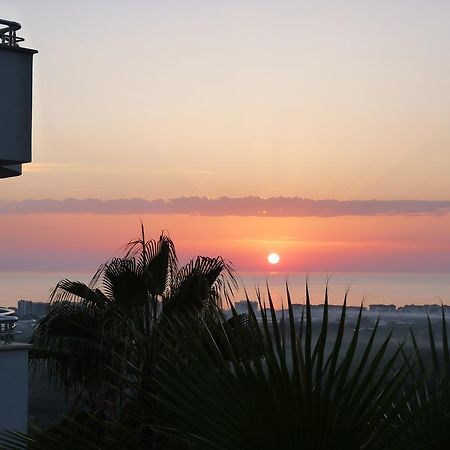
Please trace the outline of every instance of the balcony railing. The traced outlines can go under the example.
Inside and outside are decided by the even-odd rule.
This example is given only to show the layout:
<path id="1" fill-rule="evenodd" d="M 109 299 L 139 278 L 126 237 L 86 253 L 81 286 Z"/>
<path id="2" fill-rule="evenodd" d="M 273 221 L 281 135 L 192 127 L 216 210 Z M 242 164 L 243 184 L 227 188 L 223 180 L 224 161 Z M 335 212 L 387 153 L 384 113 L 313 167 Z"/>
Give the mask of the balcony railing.
<path id="1" fill-rule="evenodd" d="M 24 38 L 18 37 L 16 33 L 21 29 L 21 25 L 19 23 L 2 19 L 0 19 L 0 44 L 17 47 L 19 43 L 24 41 Z"/>
<path id="2" fill-rule="evenodd" d="M 14 335 L 16 334 L 14 330 L 16 324 L 15 324 L 18 319 L 15 315 L 15 310 L 8 308 L 0 308 L 0 341 L 4 344 L 8 344 L 14 341 Z"/>

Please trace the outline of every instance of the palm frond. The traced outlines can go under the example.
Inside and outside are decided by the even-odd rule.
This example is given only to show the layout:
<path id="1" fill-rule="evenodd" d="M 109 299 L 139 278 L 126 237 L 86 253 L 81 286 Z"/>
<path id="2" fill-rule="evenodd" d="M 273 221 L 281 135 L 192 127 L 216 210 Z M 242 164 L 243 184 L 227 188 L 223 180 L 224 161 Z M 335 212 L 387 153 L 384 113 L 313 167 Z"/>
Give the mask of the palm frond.
<path id="1" fill-rule="evenodd" d="M 146 240 L 144 227 L 141 223 L 141 237 L 128 243 L 126 247 L 125 259 L 136 259 L 146 275 L 149 288 L 154 295 L 162 295 L 166 292 L 173 280 L 174 276 L 177 271 L 178 261 L 175 246 L 169 236 L 162 232 L 158 240 Z"/>
<path id="2" fill-rule="evenodd" d="M 229 300 L 237 287 L 237 278 L 231 264 L 220 257 L 213 258 L 202 256 L 198 256 L 180 269 L 177 273 L 171 291 L 170 296 L 164 302 L 164 311 L 169 314 L 178 310 L 200 310 L 209 305 L 221 305 L 222 299 Z"/>
<path id="3" fill-rule="evenodd" d="M 94 309 L 103 309 L 107 306 L 108 298 L 98 289 L 93 288 L 79 281 L 73 281 L 66 279 L 59 281 L 50 294 L 50 304 L 54 306 L 60 303 L 65 303 L 69 302 L 72 303 L 81 302 Z"/>
<path id="4" fill-rule="evenodd" d="M 409 364 L 399 361 L 400 348 L 388 356 L 389 336 L 378 345 L 372 344 L 364 352 L 359 343 L 361 310 L 353 331 L 346 331 L 345 310 L 344 304 L 336 342 L 331 348 L 327 348 L 328 307 L 326 295 L 322 319 L 317 338 L 312 318 L 312 311 L 307 288 L 303 333 L 299 331 L 288 292 L 287 323 L 275 310 L 268 291 L 269 313 L 262 311 L 260 329 L 266 346 L 262 358 L 253 354 L 253 360 L 248 350 L 249 341 L 243 326 L 236 322 L 234 331 L 240 337 L 230 340 L 224 331 L 221 336 L 206 327 L 202 329 L 194 327 L 181 316 L 175 317 L 174 335 L 181 329 L 190 331 L 177 341 L 182 350 L 180 358 L 165 357 L 157 369 L 155 400 L 165 407 L 174 433 L 189 437 L 199 449 L 244 449 L 303 448 L 346 450 L 366 448 L 381 449 L 406 449 L 406 437 L 399 432 L 398 415 L 402 406 L 412 394 L 412 389 L 404 388 L 405 380 L 412 375 Z M 348 346 L 344 347 L 342 337 L 346 332 L 350 333 Z M 162 421 L 161 427 L 167 430 L 169 423 Z M 226 345 L 229 350 L 225 353 L 221 350 Z"/>

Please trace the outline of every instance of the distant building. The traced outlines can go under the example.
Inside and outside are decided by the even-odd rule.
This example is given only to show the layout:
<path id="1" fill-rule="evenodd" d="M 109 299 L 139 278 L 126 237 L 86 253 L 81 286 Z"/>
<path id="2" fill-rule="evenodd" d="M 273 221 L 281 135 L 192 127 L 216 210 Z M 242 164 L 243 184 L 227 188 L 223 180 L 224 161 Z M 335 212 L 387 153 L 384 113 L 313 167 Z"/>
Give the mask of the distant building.
<path id="1" fill-rule="evenodd" d="M 296 304 L 292 304 L 292 308 L 293 312 L 299 311 L 297 312 L 299 312 L 303 311 L 304 305 L 302 304 L 294 303 Z"/>
<path id="2" fill-rule="evenodd" d="M 248 313 L 248 303 L 245 299 L 244 301 L 239 301 L 235 302 L 234 306 L 236 310 L 237 313 L 241 314 Z M 249 302 L 252 308 L 255 313 L 258 311 L 258 302 L 256 301 L 251 301 Z"/>
<path id="3" fill-rule="evenodd" d="M 397 308 L 401 311 L 408 313 L 434 314 L 442 314 L 442 307 L 447 315 L 450 313 L 450 306 L 446 305 L 434 304 L 418 305 L 412 304 Z"/>
<path id="4" fill-rule="evenodd" d="M 343 305 L 329 304 L 328 307 L 328 312 L 341 312 Z M 316 311 L 323 312 L 324 304 L 311 304 L 310 307 L 312 312 Z M 295 313 L 296 311 L 301 312 L 304 310 L 305 306 L 304 304 L 292 304 L 292 309 Z M 346 311 L 350 312 L 354 311 L 358 313 L 361 308 L 360 306 L 346 306 Z M 362 311 L 367 310 L 367 307 L 363 306 Z"/>
<path id="5" fill-rule="evenodd" d="M 346 306 L 347 311 L 352 312 L 359 313 L 360 310 L 365 311 L 366 311 L 369 309 L 365 306 Z"/>
<path id="6" fill-rule="evenodd" d="M 370 312 L 383 313 L 394 313 L 398 310 L 397 309 L 396 305 L 392 304 L 387 304 L 389 305 L 383 304 L 371 304 L 373 305 L 369 305 L 369 310 Z"/>
<path id="7" fill-rule="evenodd" d="M 49 304 L 45 302 L 36 302 L 25 300 L 21 300 L 18 302 L 17 315 L 19 319 L 40 319 L 44 317 L 48 314 L 49 308 Z"/>
<path id="8" fill-rule="evenodd" d="M 341 312 L 342 310 L 343 305 L 341 304 L 329 304 L 328 306 L 328 310 L 331 312 Z M 347 306 L 346 308 L 347 310 L 351 308 L 352 307 Z M 325 305 L 321 305 L 323 309 L 323 307 Z"/>

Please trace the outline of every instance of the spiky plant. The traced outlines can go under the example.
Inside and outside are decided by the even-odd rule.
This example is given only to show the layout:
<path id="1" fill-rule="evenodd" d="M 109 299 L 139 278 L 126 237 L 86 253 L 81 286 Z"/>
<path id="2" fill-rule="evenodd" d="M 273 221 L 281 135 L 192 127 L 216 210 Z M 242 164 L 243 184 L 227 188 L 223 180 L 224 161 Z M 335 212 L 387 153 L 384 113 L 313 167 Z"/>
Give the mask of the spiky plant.
<path id="1" fill-rule="evenodd" d="M 428 335 L 428 341 L 425 346 L 420 347 L 414 331 L 410 329 L 410 335 L 415 355 L 416 367 L 412 368 L 423 381 L 417 385 L 415 392 L 402 415 L 403 426 L 410 428 L 409 434 L 414 437 L 414 448 L 420 450 L 442 450 L 450 448 L 450 354 L 446 318 L 443 305 L 442 308 L 440 329 L 441 339 L 437 339 L 436 330 L 433 326 L 429 316 L 427 317 Z"/>
<path id="2" fill-rule="evenodd" d="M 288 307 L 284 317 L 276 312 L 268 292 L 269 312 L 261 303 L 261 320 L 258 329 L 260 340 L 266 343 L 262 357 L 256 357 L 242 327 L 235 327 L 239 338 L 230 339 L 224 328 L 222 334 L 212 333 L 206 324 L 204 328 L 191 328 L 187 318 L 177 318 L 173 328 L 174 340 L 180 330 L 188 328 L 193 331 L 179 343 L 183 350 L 177 353 L 178 358 L 167 357 L 160 362 L 155 379 L 158 388 L 150 395 L 162 405 L 168 419 L 159 421 L 159 431 L 190 441 L 195 449 L 238 450 L 309 449 L 313 450 L 392 449 L 412 449 L 397 417 L 414 392 L 414 383 L 405 389 L 405 381 L 413 375 L 408 360 L 400 361 L 401 347 L 389 352 L 390 334 L 375 345 L 378 327 L 377 321 L 365 348 L 361 348 L 359 341 L 362 307 L 350 336 L 349 345 L 343 345 L 346 328 L 346 297 L 344 302 L 334 343 L 328 349 L 327 338 L 329 330 L 328 311 L 328 296 L 326 292 L 322 321 L 318 335 L 314 337 L 309 292 L 307 286 L 304 313 L 298 322 L 295 318 L 288 289 L 287 292 Z M 249 304 L 249 315 L 257 319 Z"/>

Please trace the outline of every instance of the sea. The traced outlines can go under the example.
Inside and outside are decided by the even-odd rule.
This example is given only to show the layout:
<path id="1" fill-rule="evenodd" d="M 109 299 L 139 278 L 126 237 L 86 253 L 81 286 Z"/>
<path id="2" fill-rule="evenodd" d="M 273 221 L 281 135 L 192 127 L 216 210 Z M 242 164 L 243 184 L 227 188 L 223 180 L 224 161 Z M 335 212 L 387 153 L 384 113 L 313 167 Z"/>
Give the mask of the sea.
<path id="1" fill-rule="evenodd" d="M 293 303 L 303 303 L 305 299 L 305 289 L 308 284 L 312 304 L 323 303 L 325 290 L 328 285 L 329 301 L 334 304 L 341 304 L 345 295 L 348 291 L 348 305 L 393 304 L 400 306 L 407 304 L 426 304 L 441 303 L 450 305 L 450 273 L 317 273 L 241 272 L 239 276 L 239 288 L 234 294 L 234 301 L 244 300 L 247 294 L 251 301 L 256 299 L 258 291 L 263 300 L 268 298 L 267 291 L 268 289 L 276 307 L 280 308 L 287 303 L 286 290 L 287 285 Z M 51 291 L 59 281 L 66 278 L 88 283 L 93 273 L 41 272 L 0 272 L 0 306 L 16 306 L 19 300 L 47 301 Z"/>

